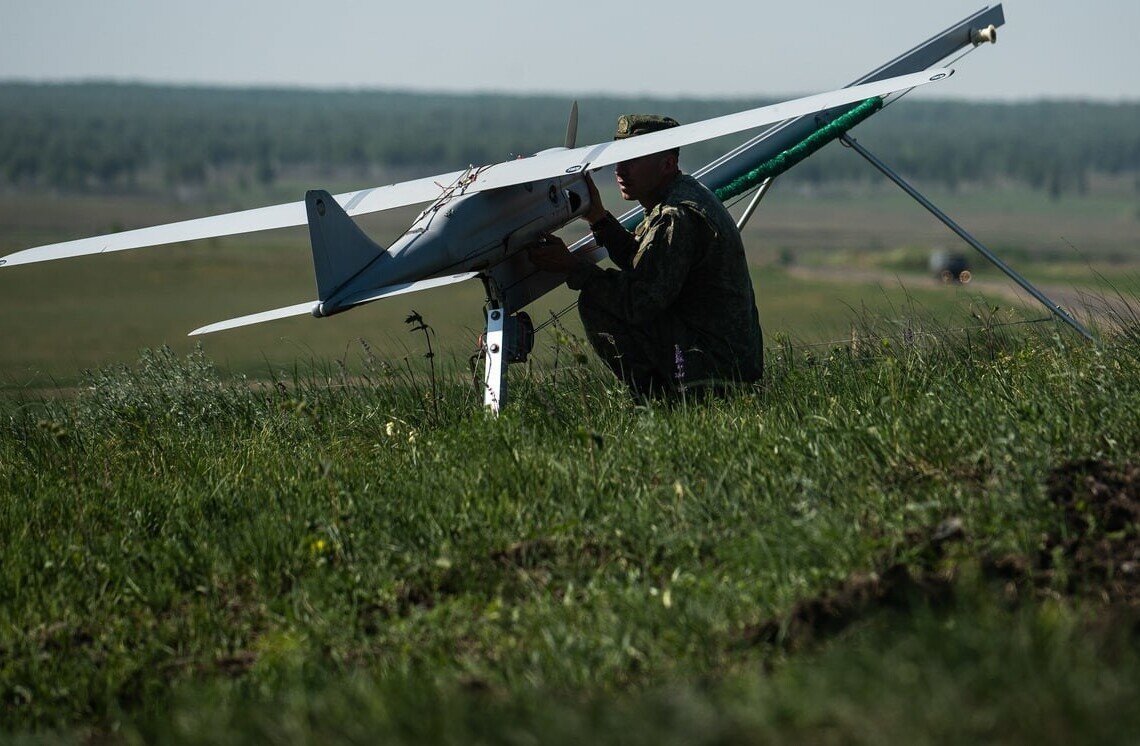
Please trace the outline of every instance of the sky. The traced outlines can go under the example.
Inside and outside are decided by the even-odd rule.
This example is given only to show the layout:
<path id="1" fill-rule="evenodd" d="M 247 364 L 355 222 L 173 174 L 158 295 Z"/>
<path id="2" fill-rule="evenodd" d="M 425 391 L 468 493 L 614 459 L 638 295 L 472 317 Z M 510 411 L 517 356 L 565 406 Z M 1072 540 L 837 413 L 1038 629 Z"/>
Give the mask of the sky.
<path id="1" fill-rule="evenodd" d="M 659 0 L 649 3 L 608 0 L 461 2 L 333 0 L 196 0 L 192 3 L 119 0 L 0 0 L 0 80 L 60 81 L 109 80 L 203 85 L 389 89 L 468 92 L 640 95 L 671 97 L 744 97 L 807 93 L 841 87 L 984 6 L 984 0 L 916 0 L 763 2 L 736 0 Z M 990 100 L 1077 98 L 1105 101 L 1140 101 L 1140 47 L 1134 39 L 1140 24 L 1139 0 L 1008 0 L 997 45 L 984 45 L 958 63 L 955 77 L 916 93 L 921 97 Z"/>

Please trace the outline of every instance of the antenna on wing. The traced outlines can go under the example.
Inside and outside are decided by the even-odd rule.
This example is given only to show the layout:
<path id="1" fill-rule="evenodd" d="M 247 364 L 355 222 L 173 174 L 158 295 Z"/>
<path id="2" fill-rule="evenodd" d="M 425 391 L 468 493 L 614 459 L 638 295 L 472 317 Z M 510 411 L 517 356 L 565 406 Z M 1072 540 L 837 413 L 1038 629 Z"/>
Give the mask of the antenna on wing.
<path id="1" fill-rule="evenodd" d="M 578 103 L 574 100 L 571 110 L 566 133 L 565 146 L 568 149 L 574 149 L 576 142 L 578 123 Z"/>

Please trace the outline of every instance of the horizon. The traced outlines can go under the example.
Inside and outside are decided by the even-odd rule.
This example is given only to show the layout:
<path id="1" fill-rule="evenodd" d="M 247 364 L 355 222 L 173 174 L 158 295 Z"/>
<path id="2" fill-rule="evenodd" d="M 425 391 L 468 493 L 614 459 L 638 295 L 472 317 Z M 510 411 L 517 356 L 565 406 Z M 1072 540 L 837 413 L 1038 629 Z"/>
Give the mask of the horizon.
<path id="1" fill-rule="evenodd" d="M 672 95 L 662 92 L 578 91 L 469 89 L 469 90 L 359 86 L 321 87 L 297 83 L 238 83 L 104 78 L 39 80 L 15 78 L 0 78 L 0 86 L 84 87 L 115 86 L 123 87 L 230 92 L 265 92 L 331 94 L 368 94 L 453 97 L 461 98 L 498 97 L 506 98 L 583 100 L 598 99 L 637 99 L 696 102 L 787 100 L 816 92 L 807 90 L 772 93 L 706 95 L 681 93 Z M 1057 95 L 1015 98 L 964 98 L 952 96 L 922 96 L 906 94 L 927 103 L 948 103 L 970 105 L 1028 105 L 1044 103 L 1077 103 L 1113 106 L 1127 106 L 1140 104 L 1140 97 L 1115 99 Z"/>

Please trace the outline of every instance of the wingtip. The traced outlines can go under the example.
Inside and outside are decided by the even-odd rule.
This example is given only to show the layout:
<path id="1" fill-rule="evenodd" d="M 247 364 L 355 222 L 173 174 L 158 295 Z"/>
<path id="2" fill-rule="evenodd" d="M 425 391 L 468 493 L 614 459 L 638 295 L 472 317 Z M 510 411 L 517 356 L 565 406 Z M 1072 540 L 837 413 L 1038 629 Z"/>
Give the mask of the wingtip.
<path id="1" fill-rule="evenodd" d="M 206 325 L 189 332 L 186 336 L 197 336 L 285 318 L 298 315 L 311 314 L 320 301 L 307 301 L 302 303 L 252 314 Z"/>

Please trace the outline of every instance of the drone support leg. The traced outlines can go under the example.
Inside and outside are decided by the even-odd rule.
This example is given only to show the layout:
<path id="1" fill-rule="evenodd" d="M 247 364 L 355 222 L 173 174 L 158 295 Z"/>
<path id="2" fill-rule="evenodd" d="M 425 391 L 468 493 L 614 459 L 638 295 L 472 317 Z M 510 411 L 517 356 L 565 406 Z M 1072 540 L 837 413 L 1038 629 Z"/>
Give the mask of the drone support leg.
<path id="1" fill-rule="evenodd" d="M 1097 342 L 1088 329 L 1005 263 L 991 251 L 979 242 L 879 159 L 846 133 L 840 136 L 841 142 L 851 148 L 897 185 L 950 229 L 1047 308 L 1052 313 L 1090 341 Z"/>
<path id="2" fill-rule="evenodd" d="M 511 313 L 505 300 L 497 285 L 491 277 L 482 276 L 487 295 L 486 324 L 482 345 L 483 367 L 483 403 L 493 414 L 497 414 L 508 401 L 507 369 L 510 363 L 525 362 L 534 345 L 534 327 L 529 315 L 524 312 Z"/>
<path id="3" fill-rule="evenodd" d="M 505 403 L 507 391 L 507 365 L 504 330 L 507 313 L 501 305 L 492 301 L 488 304 L 485 335 L 484 336 L 484 405 L 496 415 Z"/>
<path id="4" fill-rule="evenodd" d="M 737 230 L 741 231 L 750 219 L 764 197 L 772 185 L 775 177 L 770 177 L 762 182 L 756 193 L 740 217 L 737 222 Z"/>

